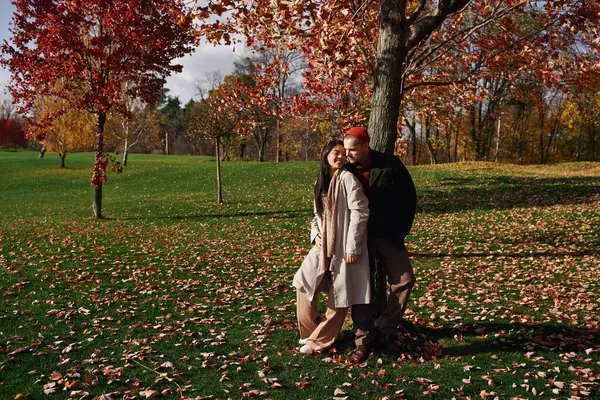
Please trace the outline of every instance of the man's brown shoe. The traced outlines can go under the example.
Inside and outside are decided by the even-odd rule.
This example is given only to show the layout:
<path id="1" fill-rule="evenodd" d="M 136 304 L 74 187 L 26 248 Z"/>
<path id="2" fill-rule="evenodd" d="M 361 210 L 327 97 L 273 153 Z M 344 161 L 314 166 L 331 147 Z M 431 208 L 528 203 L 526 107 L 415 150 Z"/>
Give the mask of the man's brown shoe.
<path id="1" fill-rule="evenodd" d="M 366 361 L 370 353 L 368 349 L 364 346 L 360 346 L 355 349 L 351 356 L 351 360 L 353 363 L 358 364 L 362 363 Z"/>

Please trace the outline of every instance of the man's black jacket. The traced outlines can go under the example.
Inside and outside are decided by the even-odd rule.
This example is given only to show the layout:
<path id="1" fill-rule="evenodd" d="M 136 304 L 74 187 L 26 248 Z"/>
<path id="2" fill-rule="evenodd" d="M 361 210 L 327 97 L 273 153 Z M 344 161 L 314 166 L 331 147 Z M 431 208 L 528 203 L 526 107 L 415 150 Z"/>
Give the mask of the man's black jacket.
<path id="1" fill-rule="evenodd" d="M 402 235 L 407 235 L 410 231 L 414 220 L 416 209 L 416 190 L 412 179 L 406 167 L 398 157 L 372 150 L 369 202 L 370 206 L 369 229 L 369 236 L 383 236 L 400 239 Z"/>

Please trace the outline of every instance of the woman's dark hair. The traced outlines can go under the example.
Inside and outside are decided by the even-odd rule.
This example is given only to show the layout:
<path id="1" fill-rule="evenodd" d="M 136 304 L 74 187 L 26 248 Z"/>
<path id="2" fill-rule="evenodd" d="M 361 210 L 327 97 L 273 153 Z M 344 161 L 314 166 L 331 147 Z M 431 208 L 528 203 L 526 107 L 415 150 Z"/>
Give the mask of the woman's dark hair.
<path id="1" fill-rule="evenodd" d="M 342 145 L 343 147 L 343 140 L 330 140 L 325 146 L 322 152 L 320 160 L 320 166 L 314 193 L 316 209 L 318 214 L 322 216 L 323 214 L 323 194 L 327 193 L 331 181 L 331 177 L 329 174 L 329 165 L 327 159 L 328 156 L 335 146 Z M 355 166 L 347 163 L 344 167 L 358 177 L 358 172 Z"/>

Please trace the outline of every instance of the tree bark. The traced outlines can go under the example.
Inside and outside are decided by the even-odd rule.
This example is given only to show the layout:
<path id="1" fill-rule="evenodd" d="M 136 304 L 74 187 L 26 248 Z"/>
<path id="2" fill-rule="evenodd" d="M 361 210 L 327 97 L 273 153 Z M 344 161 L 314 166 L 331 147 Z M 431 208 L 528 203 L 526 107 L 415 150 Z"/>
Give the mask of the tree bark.
<path id="1" fill-rule="evenodd" d="M 415 121 L 414 119 L 412 124 L 407 119 L 407 123 L 409 130 L 410 134 L 411 150 L 411 165 L 417 165 L 417 145 L 416 124 L 416 119 Z"/>
<path id="2" fill-rule="evenodd" d="M 128 138 L 125 139 L 125 140 L 123 156 L 123 166 L 127 166 L 128 152 Z"/>
<path id="3" fill-rule="evenodd" d="M 243 161 L 245 156 L 246 145 L 245 141 L 240 144 L 239 153 L 240 160 Z"/>
<path id="4" fill-rule="evenodd" d="M 398 0 L 383 0 L 380 7 L 380 14 L 379 35 L 376 56 L 376 63 L 374 73 L 374 83 L 368 129 L 371 136 L 371 148 L 393 155 L 395 141 L 397 137 L 399 109 L 403 97 L 402 82 L 402 77 L 406 55 L 405 41 L 407 36 L 400 9 L 402 6 Z"/>
<path id="5" fill-rule="evenodd" d="M 106 120 L 106 113 L 99 113 L 97 127 L 95 157 L 95 174 L 106 173 L 102 171 L 103 167 L 100 165 L 102 164 L 104 127 Z M 102 182 L 100 179 L 95 186 L 93 208 L 93 214 L 96 219 L 102 219 Z"/>
<path id="6" fill-rule="evenodd" d="M 65 150 L 64 152 L 59 153 L 60 160 L 60 164 L 61 168 L 65 168 L 65 160 L 67 155 Z"/>
<path id="7" fill-rule="evenodd" d="M 496 144 L 495 153 L 494 162 L 498 162 L 499 158 L 500 140 L 501 120 L 502 119 L 498 118 L 497 123 L 497 127 Z"/>
<path id="8" fill-rule="evenodd" d="M 216 153 L 217 185 L 217 200 L 218 204 L 222 204 L 223 203 L 222 194 L 221 175 L 220 166 L 220 137 L 217 136 L 216 141 Z"/>
<path id="9" fill-rule="evenodd" d="M 256 140 L 259 162 L 264 162 L 264 150 L 267 138 L 266 128 L 264 128 L 265 130 L 262 135 L 255 134 L 255 142 Z"/>
<path id="10" fill-rule="evenodd" d="M 45 157 L 44 156 L 46 151 L 46 146 L 44 145 L 43 144 L 41 150 L 40 148 L 39 157 L 40 159 Z"/>
<path id="11" fill-rule="evenodd" d="M 540 152 L 540 164 L 544 164 L 544 159 L 545 161 L 544 154 L 544 140 L 545 120 L 545 109 L 540 115 L 540 134 L 539 138 Z"/>
<path id="12" fill-rule="evenodd" d="M 276 128 L 277 133 L 276 136 L 276 162 L 280 162 L 282 157 L 281 150 L 282 139 L 280 129 L 280 124 L 279 113 L 277 113 Z"/>
<path id="13" fill-rule="evenodd" d="M 421 1 L 422 6 L 418 6 L 410 16 L 406 16 L 407 4 L 406 0 L 382 0 L 380 8 L 380 16 L 379 33 L 374 74 L 374 82 L 368 128 L 371 136 L 371 148 L 391 154 L 394 152 L 394 144 L 397 138 L 399 109 L 404 96 L 404 75 L 408 53 L 417 46 L 433 32 L 440 27 L 449 15 L 458 12 L 471 2 L 471 0 L 440 0 L 436 8 L 427 15 L 420 15 L 425 8 L 425 0 Z"/>

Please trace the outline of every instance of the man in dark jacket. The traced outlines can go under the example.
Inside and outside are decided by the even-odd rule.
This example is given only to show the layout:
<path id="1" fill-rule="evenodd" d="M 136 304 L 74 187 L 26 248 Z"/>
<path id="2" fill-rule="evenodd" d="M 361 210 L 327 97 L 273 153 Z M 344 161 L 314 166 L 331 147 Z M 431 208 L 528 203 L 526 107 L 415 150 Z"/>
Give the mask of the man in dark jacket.
<path id="1" fill-rule="evenodd" d="M 369 149 L 370 136 L 365 128 L 353 128 L 346 132 L 344 143 L 348 160 L 358 168 L 361 182 L 369 201 L 370 214 L 368 226 L 368 250 L 372 269 L 376 258 L 383 268 L 390 286 L 390 291 L 385 309 L 381 315 L 375 320 L 373 305 L 361 305 L 353 307 L 352 312 L 357 338 L 357 348 L 352 356 L 352 361 L 358 363 L 365 361 L 374 340 L 374 329 L 379 333 L 389 349 L 394 350 L 397 328 L 407 307 L 408 299 L 416 281 L 404 241 L 413 224 L 416 208 L 416 192 L 414 184 L 407 169 L 398 157 Z"/>

